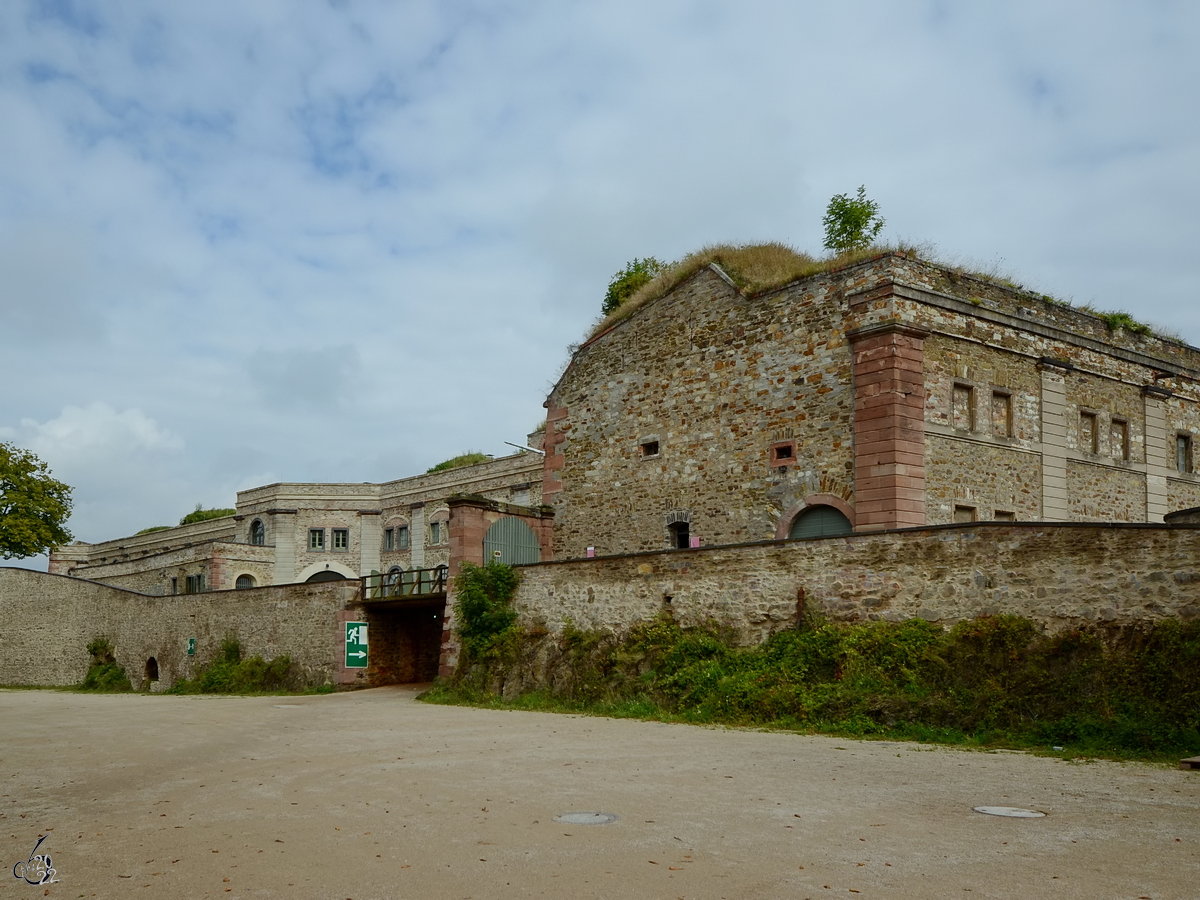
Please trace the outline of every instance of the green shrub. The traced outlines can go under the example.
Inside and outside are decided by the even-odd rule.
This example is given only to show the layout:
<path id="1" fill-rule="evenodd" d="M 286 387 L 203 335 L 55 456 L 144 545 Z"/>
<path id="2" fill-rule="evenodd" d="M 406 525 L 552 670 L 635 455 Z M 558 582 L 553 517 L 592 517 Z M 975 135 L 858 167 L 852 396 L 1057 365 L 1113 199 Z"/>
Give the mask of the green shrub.
<path id="1" fill-rule="evenodd" d="M 113 647 L 106 638 L 96 638 L 86 646 L 87 652 L 92 656 L 92 663 L 79 688 L 81 690 L 99 692 L 123 692 L 132 690 L 132 685 L 123 667 L 119 666 L 115 660 Z"/>
<path id="2" fill-rule="evenodd" d="M 201 504 L 197 504 L 195 510 L 182 517 L 179 524 L 181 526 L 217 518 L 235 515 L 237 511 L 231 508 L 221 508 L 203 509 Z"/>
<path id="3" fill-rule="evenodd" d="M 466 661 L 473 662 L 500 659 L 517 634 L 515 626 L 517 615 L 510 605 L 520 579 L 514 568 L 492 560 L 482 567 L 464 563 L 454 581 L 457 628 Z"/>
<path id="4" fill-rule="evenodd" d="M 240 643 L 235 638 L 229 637 L 222 642 L 220 652 L 190 680 L 181 678 L 166 692 L 174 694 L 218 693 L 231 694 L 281 691 L 288 687 L 291 668 L 290 657 L 285 655 L 268 661 L 259 656 L 242 659 Z"/>
<path id="5" fill-rule="evenodd" d="M 448 459 L 429 468 L 425 474 L 428 474 L 450 470 L 462 467 L 485 463 L 493 459 L 489 455 L 476 451 L 472 451 Z"/>

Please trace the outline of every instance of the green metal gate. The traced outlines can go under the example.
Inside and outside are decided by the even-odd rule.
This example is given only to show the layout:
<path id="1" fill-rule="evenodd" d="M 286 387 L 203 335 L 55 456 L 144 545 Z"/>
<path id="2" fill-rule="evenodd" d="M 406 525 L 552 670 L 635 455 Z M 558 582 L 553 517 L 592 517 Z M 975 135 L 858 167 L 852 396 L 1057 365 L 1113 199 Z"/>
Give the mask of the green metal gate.
<path id="1" fill-rule="evenodd" d="M 540 562 L 540 547 L 536 536 L 531 528 L 521 519 L 513 517 L 506 517 L 500 519 L 489 527 L 484 539 L 484 561 L 489 562 L 494 559 L 509 565 Z"/>

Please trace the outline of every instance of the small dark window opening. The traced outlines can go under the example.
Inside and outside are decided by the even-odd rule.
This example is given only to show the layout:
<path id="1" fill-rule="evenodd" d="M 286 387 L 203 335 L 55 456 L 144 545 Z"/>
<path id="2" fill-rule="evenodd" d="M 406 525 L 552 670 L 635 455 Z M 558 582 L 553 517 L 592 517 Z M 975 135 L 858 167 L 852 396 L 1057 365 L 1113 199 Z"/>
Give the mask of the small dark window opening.
<path id="1" fill-rule="evenodd" d="M 784 461 L 791 462 L 794 458 L 794 445 L 789 443 L 787 444 L 778 445 L 773 448 L 773 455 L 776 462 Z"/>
<path id="2" fill-rule="evenodd" d="M 148 681 L 155 682 L 159 680 L 159 667 L 156 658 L 150 657 L 147 661 L 145 667 L 145 676 Z"/>
<path id="3" fill-rule="evenodd" d="M 178 594 L 178 577 L 171 577 L 171 592 L 173 595 Z"/>
<path id="4" fill-rule="evenodd" d="M 1192 444 L 1192 438 L 1190 435 L 1178 434 L 1176 442 L 1176 466 L 1179 473 L 1189 473 L 1193 471 Z"/>
<path id="5" fill-rule="evenodd" d="M 668 530 L 672 549 L 688 549 L 690 545 L 690 526 L 688 522 L 675 522 L 668 526 Z"/>
<path id="6" fill-rule="evenodd" d="M 658 456 L 660 451 L 658 441 L 645 441 L 640 446 L 642 457 L 649 457 Z"/>
<path id="7" fill-rule="evenodd" d="M 258 546 L 265 546 L 265 526 L 261 520 L 255 519 L 251 526 L 250 533 L 250 544 Z"/>

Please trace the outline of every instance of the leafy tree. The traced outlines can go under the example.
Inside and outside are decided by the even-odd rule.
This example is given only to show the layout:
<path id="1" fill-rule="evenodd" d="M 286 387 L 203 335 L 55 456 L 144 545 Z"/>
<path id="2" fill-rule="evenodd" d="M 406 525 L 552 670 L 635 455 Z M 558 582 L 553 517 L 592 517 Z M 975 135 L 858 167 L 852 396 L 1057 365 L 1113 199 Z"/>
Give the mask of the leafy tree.
<path id="1" fill-rule="evenodd" d="M 0 559 L 22 558 L 46 552 L 71 541 L 73 537 L 64 525 L 71 512 L 71 488 L 53 478 L 46 464 L 30 452 L 0 441 Z"/>
<path id="2" fill-rule="evenodd" d="M 667 267 L 654 257 L 643 258 L 635 258 L 626 265 L 624 269 L 614 275 L 610 281 L 602 306 L 603 315 L 609 315 L 638 290 Z"/>
<path id="3" fill-rule="evenodd" d="M 198 503 L 194 511 L 181 518 L 179 525 L 185 525 L 236 514 L 236 509 L 222 508 L 203 509 L 201 504 Z"/>
<path id="4" fill-rule="evenodd" d="M 878 215 L 879 204 L 865 197 L 865 186 L 860 186 L 854 199 L 844 194 L 836 195 L 830 200 L 823 220 L 825 232 L 824 247 L 838 253 L 869 246 L 884 227 L 885 220 Z"/>

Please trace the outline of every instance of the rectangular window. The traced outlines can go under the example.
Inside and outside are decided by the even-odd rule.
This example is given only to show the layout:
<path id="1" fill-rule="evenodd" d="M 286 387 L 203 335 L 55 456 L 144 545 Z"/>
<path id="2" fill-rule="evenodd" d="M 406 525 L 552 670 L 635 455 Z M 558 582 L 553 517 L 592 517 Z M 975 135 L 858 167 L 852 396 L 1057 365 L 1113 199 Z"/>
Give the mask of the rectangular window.
<path id="1" fill-rule="evenodd" d="M 957 429 L 971 431 L 974 426 L 974 392 L 972 387 L 967 385 L 954 384 L 952 394 L 952 426 Z"/>
<path id="2" fill-rule="evenodd" d="M 384 530 L 383 549 L 386 551 L 390 551 L 394 549 L 395 543 L 395 528 L 388 528 Z"/>
<path id="3" fill-rule="evenodd" d="M 644 458 L 658 456 L 659 454 L 659 442 L 655 440 L 642 442 L 640 445 L 641 456 Z"/>
<path id="4" fill-rule="evenodd" d="M 349 548 L 349 529 L 332 529 L 332 549 L 335 551 L 347 551 Z"/>
<path id="5" fill-rule="evenodd" d="M 1110 450 L 1113 458 L 1123 460 L 1129 460 L 1130 456 L 1128 422 L 1122 419 L 1112 418 L 1110 428 Z"/>
<path id="6" fill-rule="evenodd" d="M 1176 441 L 1176 463 L 1177 471 L 1181 473 L 1189 473 L 1193 472 L 1192 438 L 1190 434 L 1178 434 Z"/>
<path id="7" fill-rule="evenodd" d="M 309 529 L 308 536 L 308 547 L 310 551 L 323 551 L 325 548 L 325 534 L 324 529 Z"/>
<path id="8" fill-rule="evenodd" d="M 409 548 L 409 530 L 407 526 L 398 526 L 396 529 L 396 534 L 397 548 L 401 550 L 405 550 Z"/>
<path id="9" fill-rule="evenodd" d="M 441 542 L 441 522 L 433 522 L 430 526 L 430 542 L 435 545 Z"/>
<path id="10" fill-rule="evenodd" d="M 174 595 L 178 594 L 178 577 L 171 577 L 171 593 Z"/>
<path id="11" fill-rule="evenodd" d="M 976 521 L 976 508 L 971 506 L 955 505 L 953 523 L 967 523 Z"/>
<path id="12" fill-rule="evenodd" d="M 773 464 L 779 466 L 784 466 L 789 465 L 795 462 L 795 443 L 791 441 L 778 443 L 771 446 L 771 459 Z"/>
<path id="13" fill-rule="evenodd" d="M 1015 521 L 1015 513 L 1011 511 L 995 510 L 993 516 L 994 521 L 1001 522 L 1010 522 Z"/>
<path id="14" fill-rule="evenodd" d="M 992 432 L 997 436 L 1009 437 L 1013 434 L 1012 411 L 1012 398 L 1008 393 L 1000 392 L 993 392 L 991 400 Z"/>
<path id="15" fill-rule="evenodd" d="M 205 575 L 201 574 L 186 576 L 185 585 L 185 593 L 190 594 L 205 592 Z"/>
<path id="16" fill-rule="evenodd" d="M 1095 413 L 1089 412 L 1081 412 L 1079 428 L 1079 451 L 1087 453 L 1098 453 L 1098 438 L 1097 417 Z"/>

